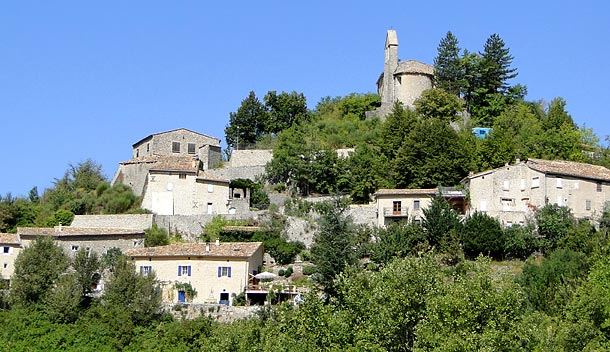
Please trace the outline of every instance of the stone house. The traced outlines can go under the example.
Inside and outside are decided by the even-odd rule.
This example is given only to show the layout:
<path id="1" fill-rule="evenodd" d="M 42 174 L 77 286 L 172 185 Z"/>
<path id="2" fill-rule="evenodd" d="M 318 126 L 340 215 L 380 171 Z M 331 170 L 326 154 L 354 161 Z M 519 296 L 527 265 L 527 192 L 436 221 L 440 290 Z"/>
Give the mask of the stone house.
<path id="1" fill-rule="evenodd" d="M 0 279 L 5 281 L 9 281 L 14 272 L 14 262 L 16 258 L 22 250 L 21 242 L 17 234 L 0 233 Z"/>
<path id="2" fill-rule="evenodd" d="M 424 217 L 423 210 L 429 207 L 434 197 L 439 194 L 449 202 L 455 210 L 462 214 L 465 212 L 465 197 L 464 193 L 454 188 L 442 187 L 441 188 L 423 189 L 380 189 L 374 194 L 377 211 L 377 227 L 384 227 L 391 223 L 406 220 L 420 223 Z"/>
<path id="3" fill-rule="evenodd" d="M 133 144 L 132 149 L 132 159 L 119 163 L 119 167 L 111 183 L 112 185 L 121 184 L 129 186 L 137 196 L 141 196 L 148 171 L 152 168 L 158 168 L 158 164 L 173 158 L 188 158 L 197 160 L 197 167 L 206 170 L 213 167 L 221 162 L 222 158 L 220 139 L 181 128 L 174 130 L 152 134 Z"/>
<path id="4" fill-rule="evenodd" d="M 215 176 L 207 172 L 200 170 L 196 158 L 184 157 L 164 158 L 148 170 L 143 190 L 143 197 L 141 207 L 159 215 L 199 215 L 206 214 L 210 215 L 235 213 L 236 209 L 232 204 L 233 199 L 229 180 Z M 247 201 L 244 194 L 240 194 L 240 200 Z"/>
<path id="5" fill-rule="evenodd" d="M 28 247 L 35 238 L 39 236 L 51 236 L 58 245 L 69 255 L 73 255 L 82 248 L 88 252 L 96 252 L 100 257 L 112 248 L 118 248 L 123 252 L 129 249 L 144 247 L 144 242 L 145 234 L 143 230 L 103 228 L 83 228 L 59 225 L 59 226 L 42 228 L 32 227 L 17 227 L 17 233 L 24 247 Z"/>
<path id="6" fill-rule="evenodd" d="M 378 116 L 382 118 L 391 112 L 395 102 L 402 102 L 405 107 L 414 108 L 414 101 L 421 96 L 422 92 L 433 87 L 434 66 L 414 60 L 399 61 L 398 56 L 398 42 L 397 35 L 395 30 L 387 30 L 386 39 L 384 49 L 385 56 L 384 65 L 384 70 L 379 77 L 377 81 L 377 91 L 381 99 L 381 107 L 372 112 L 368 112 L 366 116 Z"/>
<path id="7" fill-rule="evenodd" d="M 170 303 L 184 302 L 201 303 L 217 303 L 231 305 L 233 301 L 233 296 L 244 292 L 251 277 L 257 274 L 263 263 L 263 242 L 221 242 L 217 241 L 213 243 L 177 243 L 164 246 L 132 249 L 124 253 L 135 265 L 137 272 L 144 274 L 154 272 L 162 288 L 163 301 Z M 196 297 L 188 297 L 188 291 L 183 287 L 184 283 L 190 285 L 196 292 Z"/>
<path id="8" fill-rule="evenodd" d="M 576 218 L 592 219 L 602 214 L 605 205 L 610 199 L 610 170 L 601 166 L 560 160 L 529 159 L 525 161 L 517 160 L 514 165 L 509 165 L 479 173 L 470 175 L 461 181 L 469 195 L 469 213 L 476 211 L 483 212 L 498 219 L 506 226 L 510 226 L 514 224 L 524 224 L 528 218 L 533 216 L 534 211 L 548 204 L 555 204 L 569 207 Z"/>

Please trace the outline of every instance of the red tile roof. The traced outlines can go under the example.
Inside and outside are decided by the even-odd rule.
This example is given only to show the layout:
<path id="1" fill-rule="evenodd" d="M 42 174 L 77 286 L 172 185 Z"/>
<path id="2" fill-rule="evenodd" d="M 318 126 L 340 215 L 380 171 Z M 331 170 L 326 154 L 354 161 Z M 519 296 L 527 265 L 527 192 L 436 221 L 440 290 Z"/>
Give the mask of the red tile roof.
<path id="1" fill-rule="evenodd" d="M 532 169 L 540 172 L 584 178 L 600 180 L 610 181 L 610 170 L 602 166 L 576 162 L 560 160 L 527 159 L 526 165 Z"/>
<path id="2" fill-rule="evenodd" d="M 182 257 L 186 256 L 209 257 L 226 257 L 249 258 L 264 244 L 261 242 L 220 242 L 217 246 L 216 243 L 177 243 L 164 246 L 140 248 L 127 250 L 124 254 L 131 257 Z M 206 250 L 206 246 L 209 246 L 209 251 Z"/>
<path id="3" fill-rule="evenodd" d="M 0 233 L 0 244 L 20 244 L 20 242 L 17 234 L 4 233 Z"/>
<path id="4" fill-rule="evenodd" d="M 128 235 L 144 235 L 144 231 L 131 229 L 122 229 L 100 228 L 81 228 L 65 226 L 57 226 L 52 228 L 46 227 L 17 227 L 17 233 L 22 236 L 25 235 L 32 235 L 36 236 L 40 235 L 53 236 L 105 236 Z"/>
<path id="5" fill-rule="evenodd" d="M 435 189 L 381 189 L 377 191 L 374 195 L 376 196 L 383 195 L 434 195 L 438 192 L 438 190 L 434 188 Z"/>

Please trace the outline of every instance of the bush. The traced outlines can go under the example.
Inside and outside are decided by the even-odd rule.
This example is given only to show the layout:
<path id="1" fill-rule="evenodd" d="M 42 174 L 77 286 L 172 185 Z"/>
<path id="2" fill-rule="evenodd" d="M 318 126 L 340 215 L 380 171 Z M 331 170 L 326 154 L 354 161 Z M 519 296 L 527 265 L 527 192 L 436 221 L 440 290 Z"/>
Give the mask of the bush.
<path id="1" fill-rule="evenodd" d="M 316 270 L 315 266 L 311 265 L 307 265 L 309 266 L 304 266 L 302 270 L 303 275 L 307 275 L 308 276 L 313 274 L 317 271 Z"/>
<path id="2" fill-rule="evenodd" d="M 499 260 L 504 253 L 505 241 L 504 232 L 498 220 L 484 213 L 476 212 L 465 221 L 462 237 L 464 249 L 464 253 L 471 258 L 476 258 L 479 254 L 488 255 Z"/>
<path id="3" fill-rule="evenodd" d="M 286 278 L 290 277 L 293 273 L 293 267 L 291 266 L 289 266 L 284 273 L 284 275 Z"/>
<path id="4" fill-rule="evenodd" d="M 285 275 L 285 271 L 284 269 L 280 269 L 278 272 L 279 277 L 280 276 L 284 276 Z"/>

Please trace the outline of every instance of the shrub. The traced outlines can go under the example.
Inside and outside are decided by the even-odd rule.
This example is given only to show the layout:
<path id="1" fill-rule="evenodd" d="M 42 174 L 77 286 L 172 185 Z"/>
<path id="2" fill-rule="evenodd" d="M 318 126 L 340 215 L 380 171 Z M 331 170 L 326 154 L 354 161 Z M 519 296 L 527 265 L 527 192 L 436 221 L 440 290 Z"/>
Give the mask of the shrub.
<path id="1" fill-rule="evenodd" d="M 317 271 L 316 270 L 315 266 L 312 265 L 308 265 L 303 267 L 302 272 L 303 274 L 308 276 L 313 274 Z"/>
<path id="2" fill-rule="evenodd" d="M 284 276 L 285 275 L 285 271 L 284 269 L 280 269 L 278 272 L 279 277 L 280 276 Z"/>
<path id="3" fill-rule="evenodd" d="M 286 278 L 290 277 L 293 273 L 293 267 L 291 266 L 289 266 L 285 272 L 284 275 Z"/>

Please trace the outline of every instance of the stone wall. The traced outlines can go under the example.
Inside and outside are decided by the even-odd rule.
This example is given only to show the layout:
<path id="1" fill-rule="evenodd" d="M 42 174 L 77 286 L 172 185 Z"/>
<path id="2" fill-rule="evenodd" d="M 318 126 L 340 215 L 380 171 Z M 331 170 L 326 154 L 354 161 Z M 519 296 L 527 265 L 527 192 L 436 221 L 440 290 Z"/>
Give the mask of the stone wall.
<path id="1" fill-rule="evenodd" d="M 273 150 L 233 150 L 231 154 L 230 162 L 230 166 L 236 168 L 241 167 L 264 166 L 273 159 Z"/>
<path id="2" fill-rule="evenodd" d="M 179 233 L 182 235 L 183 239 L 187 241 L 196 242 L 199 236 L 203 233 L 203 228 L 217 215 L 194 215 L 190 216 L 180 215 L 155 215 L 154 221 L 159 227 L 164 228 L 170 232 Z M 258 218 L 264 211 L 248 211 L 247 213 L 235 214 L 223 214 L 222 217 L 229 220 L 259 219 Z"/>
<path id="3" fill-rule="evenodd" d="M 219 322 L 229 322 L 250 317 L 257 313 L 260 310 L 265 308 L 262 306 L 229 306 L 217 304 L 202 304 L 180 303 L 168 303 L 163 305 L 164 310 L 169 313 L 175 318 L 180 319 L 195 319 L 201 316 L 207 316 Z"/>
<path id="4" fill-rule="evenodd" d="M 352 218 L 354 223 L 358 225 L 368 225 L 372 227 L 376 225 L 377 221 L 377 209 L 375 204 L 357 205 L 350 205 L 348 213 Z"/>
<path id="5" fill-rule="evenodd" d="M 120 229 L 143 230 L 151 227 L 153 223 L 153 214 L 121 214 L 119 215 L 76 215 L 70 225 L 71 227 L 86 228 L 109 228 Z"/>

